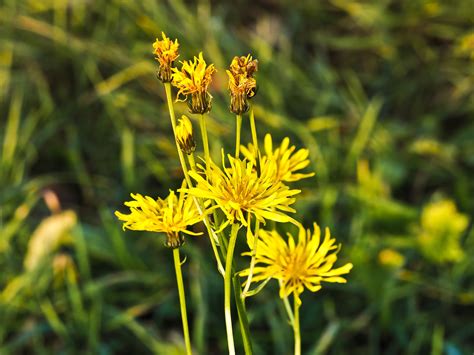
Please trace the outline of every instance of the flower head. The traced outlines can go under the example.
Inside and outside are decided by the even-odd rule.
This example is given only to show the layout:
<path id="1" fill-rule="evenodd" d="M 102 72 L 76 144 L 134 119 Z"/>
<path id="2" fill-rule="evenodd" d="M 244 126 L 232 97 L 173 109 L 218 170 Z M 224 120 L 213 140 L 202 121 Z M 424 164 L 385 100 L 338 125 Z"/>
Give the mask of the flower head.
<path id="1" fill-rule="evenodd" d="M 272 138 L 270 134 L 266 134 L 264 141 L 264 151 L 263 160 L 269 160 L 275 163 L 276 169 L 275 180 L 277 181 L 292 182 L 313 176 L 314 176 L 314 172 L 305 174 L 296 172 L 308 166 L 310 162 L 308 158 L 309 154 L 308 149 L 302 149 L 296 150 L 296 146 L 290 146 L 290 141 L 288 137 L 285 137 L 279 146 L 274 151 L 273 146 Z M 253 145 L 249 143 L 249 147 L 241 146 L 241 152 L 247 159 L 253 162 L 256 162 L 257 158 Z"/>
<path id="2" fill-rule="evenodd" d="M 258 61 L 253 59 L 250 54 L 246 56 L 234 57 L 227 73 L 229 78 L 229 88 L 231 95 L 231 102 L 230 109 L 233 113 L 240 114 L 247 112 L 249 108 L 248 99 L 252 98 L 256 94 L 257 88 L 256 81 L 253 75 L 258 69 Z"/>
<path id="3" fill-rule="evenodd" d="M 196 146 L 195 142 L 193 138 L 193 133 L 192 124 L 188 117 L 182 114 L 181 120 L 180 118 L 176 127 L 176 139 L 180 148 L 184 153 L 189 155 L 194 151 Z"/>
<path id="4" fill-rule="evenodd" d="M 247 219 L 251 214 L 262 223 L 267 219 L 279 222 L 290 222 L 297 224 L 295 220 L 282 212 L 296 212 L 290 205 L 296 200 L 292 197 L 300 192 L 300 190 L 291 190 L 282 183 L 275 183 L 273 176 L 275 175 L 274 165 L 266 164 L 261 167 L 261 173 L 257 174 L 252 163 L 229 156 L 230 167 L 220 168 L 211 161 L 208 165 L 206 171 L 206 178 L 194 171 L 189 171 L 190 176 L 197 182 L 196 187 L 185 190 L 191 195 L 214 201 L 219 208 L 225 213 L 229 223 L 239 222 L 247 227 Z"/>
<path id="5" fill-rule="evenodd" d="M 208 91 L 208 88 L 212 80 L 212 76 L 216 71 L 216 70 L 213 64 L 207 65 L 201 52 L 198 57 L 194 57 L 194 61 L 183 61 L 181 71 L 173 67 L 172 84 L 178 88 L 177 100 L 183 101 L 187 101 L 188 107 L 192 113 L 198 113 L 202 114 L 210 111 L 212 97 Z"/>
<path id="6" fill-rule="evenodd" d="M 201 222 L 202 218 L 192 198 L 185 195 L 182 190 L 177 197 L 175 192 L 170 189 L 170 193 L 165 199 L 157 198 L 156 200 L 148 196 L 143 196 L 140 194 L 131 194 L 133 201 L 125 202 L 125 206 L 129 207 L 131 213 L 127 215 L 116 211 L 115 214 L 119 220 L 124 221 L 123 228 L 125 229 L 166 233 L 167 239 L 166 246 L 173 248 L 180 247 L 183 243 L 183 238 L 179 233 L 184 233 L 192 235 L 200 235 L 196 233 L 187 230 L 188 226 Z M 184 180 L 182 184 L 182 189 L 187 186 Z"/>
<path id="7" fill-rule="evenodd" d="M 460 244 L 460 240 L 469 223 L 469 219 L 466 215 L 459 213 L 453 201 L 449 200 L 442 200 L 430 203 L 424 207 L 421 217 L 421 227 L 418 236 L 418 240 L 421 250 L 425 257 L 437 263 L 452 262 L 458 262 L 464 258 L 465 254 Z"/>
<path id="8" fill-rule="evenodd" d="M 157 38 L 153 45 L 154 50 L 155 58 L 160 64 L 158 75 L 160 80 L 164 82 L 171 82 L 171 70 L 173 63 L 179 56 L 178 52 L 179 44 L 176 38 L 174 42 L 168 38 L 162 31 L 162 39 L 160 40 Z"/>
<path id="9" fill-rule="evenodd" d="M 336 261 L 339 247 L 335 244 L 336 240 L 331 238 L 329 228 L 326 228 L 324 239 L 321 243 L 321 232 L 319 226 L 314 222 L 312 232 L 300 226 L 297 244 L 291 234 L 288 234 L 288 242 L 275 230 L 271 231 L 260 230 L 258 247 L 256 251 L 256 262 L 252 282 L 258 282 L 273 278 L 280 281 L 280 297 L 285 298 L 293 293 L 297 302 L 301 303 L 299 295 L 306 289 L 315 292 L 321 289 L 321 282 L 328 282 L 345 283 L 346 279 L 340 276 L 348 273 L 354 265 L 348 263 L 341 267 L 333 268 Z M 253 236 L 249 235 L 248 243 L 251 248 L 253 245 Z M 244 276 L 248 275 L 250 270 L 246 269 L 240 274 Z M 250 251 L 243 255 L 251 255 Z"/>

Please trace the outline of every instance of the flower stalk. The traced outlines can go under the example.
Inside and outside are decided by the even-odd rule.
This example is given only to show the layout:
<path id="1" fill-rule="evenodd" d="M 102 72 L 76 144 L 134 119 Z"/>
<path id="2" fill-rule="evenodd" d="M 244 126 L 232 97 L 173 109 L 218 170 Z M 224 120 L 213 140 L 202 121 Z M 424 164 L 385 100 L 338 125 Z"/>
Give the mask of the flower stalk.
<path id="1" fill-rule="evenodd" d="M 190 339 L 188 323 L 187 315 L 185 294 L 182 275 L 179 248 L 174 248 L 173 251 L 174 264 L 175 270 L 178 289 L 182 322 L 184 338 L 185 342 L 186 350 L 187 355 L 191 355 L 192 353 L 191 343 Z"/>
<path id="2" fill-rule="evenodd" d="M 237 158 L 239 157 L 240 149 L 241 132 L 242 120 L 242 116 L 241 114 L 237 114 L 236 117 L 236 133 L 235 152 L 235 157 Z"/>
<path id="3" fill-rule="evenodd" d="M 225 267 L 224 290 L 224 306 L 226 329 L 228 344 L 229 355 L 235 355 L 235 348 L 233 334 L 231 311 L 231 293 L 232 265 L 235 246 L 238 232 L 240 225 L 236 223 L 232 224 L 231 233 L 227 250 L 226 262 Z"/>
<path id="4" fill-rule="evenodd" d="M 294 317 L 293 321 L 294 339 L 294 355 L 301 355 L 301 343 L 300 326 L 299 313 L 300 303 L 299 298 L 298 300 L 296 296 L 294 296 L 294 311 L 293 313 Z"/>

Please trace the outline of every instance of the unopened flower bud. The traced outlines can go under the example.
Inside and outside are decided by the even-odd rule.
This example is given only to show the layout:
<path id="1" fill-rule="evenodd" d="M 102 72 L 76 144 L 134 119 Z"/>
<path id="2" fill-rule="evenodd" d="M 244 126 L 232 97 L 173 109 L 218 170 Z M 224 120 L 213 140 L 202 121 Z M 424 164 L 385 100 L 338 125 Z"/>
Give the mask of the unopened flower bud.
<path id="1" fill-rule="evenodd" d="M 187 116 L 183 115 L 179 121 L 176 130 L 176 139 L 180 148 L 184 153 L 188 155 L 195 151 L 196 146 L 195 142 L 193 138 L 193 131 L 191 122 Z"/>

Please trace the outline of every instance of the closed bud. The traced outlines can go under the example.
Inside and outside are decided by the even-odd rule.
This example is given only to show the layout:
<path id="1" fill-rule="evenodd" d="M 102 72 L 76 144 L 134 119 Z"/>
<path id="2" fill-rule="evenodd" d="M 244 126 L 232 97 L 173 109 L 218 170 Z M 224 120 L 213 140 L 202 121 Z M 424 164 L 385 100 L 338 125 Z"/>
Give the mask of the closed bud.
<path id="1" fill-rule="evenodd" d="M 183 115 L 179 121 L 176 130 L 176 139 L 178 144 L 180 148 L 184 153 L 188 155 L 195 151 L 196 145 L 193 136 L 192 124 L 187 116 Z"/>

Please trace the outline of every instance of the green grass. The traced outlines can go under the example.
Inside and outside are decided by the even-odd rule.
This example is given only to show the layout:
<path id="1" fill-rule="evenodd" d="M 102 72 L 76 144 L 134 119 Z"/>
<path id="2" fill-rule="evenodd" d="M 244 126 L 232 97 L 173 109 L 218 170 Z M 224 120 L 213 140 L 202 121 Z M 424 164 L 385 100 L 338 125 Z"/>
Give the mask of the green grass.
<path id="1" fill-rule="evenodd" d="M 296 207 L 306 226 L 314 221 L 329 227 L 343 246 L 339 257 L 355 264 L 347 285 L 324 287 L 319 293 L 303 293 L 302 332 L 304 354 L 357 354 L 470 354 L 474 348 L 474 284 L 472 215 L 474 211 L 474 63 L 461 42 L 474 28 L 472 2 L 463 0 L 444 2 L 414 0 L 367 2 L 345 0 L 313 1 L 234 2 L 132 1 L 5 1 L 0 8 L 0 353 L 91 353 L 104 354 L 137 353 L 180 354 L 184 351 L 171 252 L 162 246 L 165 238 L 148 233 L 124 232 L 113 214 L 133 191 L 158 196 L 180 185 L 181 174 L 168 117 L 164 92 L 156 76 L 151 44 L 162 30 L 181 43 L 181 59 L 187 59 L 201 51 L 219 70 L 211 89 L 214 99 L 209 125 L 213 156 L 219 157 L 221 145 L 232 150 L 234 117 L 228 112 L 226 68 L 233 56 L 251 53 L 259 59 L 258 93 L 254 101 L 259 136 L 270 131 L 275 139 L 289 136 L 295 145 L 309 148 L 315 177 L 301 182 L 302 196 Z M 189 238 L 182 253 L 188 257 L 183 267 L 193 345 L 200 354 L 225 353 L 226 344 L 222 301 L 223 288 L 206 238 Z M 459 239 L 466 257 L 458 262 L 438 263 L 427 257 L 417 242 L 424 205 L 443 197 L 454 201 L 459 211 L 469 217 L 469 224 Z M 259 295 L 247 301 L 255 354 L 289 354 L 292 349 L 292 334 L 273 282 Z M 405 259 L 400 268 L 380 264 L 379 253 L 386 248 L 398 251 Z M 43 197 L 46 191 L 54 191 L 63 211 L 52 216 Z M 251 140 L 248 120 L 244 116 L 243 143 Z M 177 104 L 177 115 L 188 112 L 184 104 Z M 239 257 L 238 264 L 243 269 L 247 260 Z"/>

